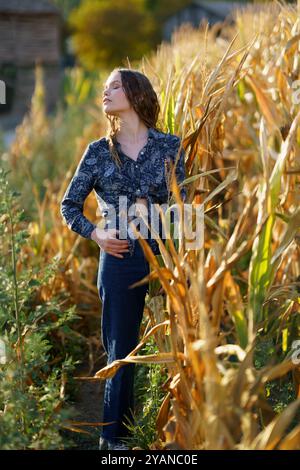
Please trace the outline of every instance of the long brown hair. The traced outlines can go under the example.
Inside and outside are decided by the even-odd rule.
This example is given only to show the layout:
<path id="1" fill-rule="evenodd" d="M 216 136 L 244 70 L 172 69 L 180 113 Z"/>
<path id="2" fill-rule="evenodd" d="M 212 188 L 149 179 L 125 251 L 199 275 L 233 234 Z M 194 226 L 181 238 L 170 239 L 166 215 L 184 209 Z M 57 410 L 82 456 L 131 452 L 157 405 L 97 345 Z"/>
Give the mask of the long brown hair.
<path id="1" fill-rule="evenodd" d="M 160 111 L 160 107 L 157 95 L 152 86 L 151 82 L 144 74 L 137 70 L 118 67 L 112 70 L 120 72 L 123 88 L 127 98 L 143 123 L 148 127 L 151 127 L 157 130 L 161 130 L 157 126 L 157 122 Z M 116 133 L 119 129 L 120 124 L 118 116 L 112 116 L 105 114 L 109 122 L 106 138 L 108 141 L 110 151 L 112 158 L 116 164 L 120 167 L 121 163 L 115 144 L 114 144 Z"/>

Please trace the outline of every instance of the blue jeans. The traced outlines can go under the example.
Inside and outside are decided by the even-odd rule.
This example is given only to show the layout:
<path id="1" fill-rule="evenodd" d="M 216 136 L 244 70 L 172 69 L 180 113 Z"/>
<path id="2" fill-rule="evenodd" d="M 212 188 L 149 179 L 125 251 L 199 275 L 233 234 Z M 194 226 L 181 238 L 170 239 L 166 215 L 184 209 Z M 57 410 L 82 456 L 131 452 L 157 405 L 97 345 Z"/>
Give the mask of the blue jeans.
<path id="1" fill-rule="evenodd" d="M 140 280 L 149 273 L 149 264 L 145 257 L 138 241 L 135 245 L 133 256 L 128 252 L 123 252 L 124 259 L 115 257 L 101 249 L 97 283 L 98 290 L 102 305 L 101 336 L 103 346 L 107 355 L 107 365 L 117 359 L 123 359 L 135 348 L 139 341 L 139 334 L 145 302 L 145 297 L 149 287 L 149 283 L 130 289 L 130 285 Z M 103 423 L 112 422 L 114 423 L 102 427 L 102 437 L 113 442 L 117 442 L 130 434 L 123 421 L 128 424 L 127 417 L 133 422 L 134 400 L 134 380 L 135 364 L 126 364 L 120 368 L 114 376 L 105 382 L 103 413 Z"/>

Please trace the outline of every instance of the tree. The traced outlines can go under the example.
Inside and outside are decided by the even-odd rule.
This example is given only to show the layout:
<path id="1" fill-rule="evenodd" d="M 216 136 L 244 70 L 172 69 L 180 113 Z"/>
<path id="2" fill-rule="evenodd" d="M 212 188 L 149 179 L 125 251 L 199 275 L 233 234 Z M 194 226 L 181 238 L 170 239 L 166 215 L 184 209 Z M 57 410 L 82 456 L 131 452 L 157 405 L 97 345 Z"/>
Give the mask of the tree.
<path id="1" fill-rule="evenodd" d="M 83 66 L 90 70 L 117 66 L 125 63 L 126 58 L 129 57 L 130 62 L 141 59 L 144 54 L 150 51 L 153 46 L 153 40 L 155 29 L 155 23 L 152 15 L 144 9 L 144 0 L 92 0 L 84 0 L 78 7 L 71 11 L 68 23 L 72 33 L 72 41 L 75 53 Z"/>

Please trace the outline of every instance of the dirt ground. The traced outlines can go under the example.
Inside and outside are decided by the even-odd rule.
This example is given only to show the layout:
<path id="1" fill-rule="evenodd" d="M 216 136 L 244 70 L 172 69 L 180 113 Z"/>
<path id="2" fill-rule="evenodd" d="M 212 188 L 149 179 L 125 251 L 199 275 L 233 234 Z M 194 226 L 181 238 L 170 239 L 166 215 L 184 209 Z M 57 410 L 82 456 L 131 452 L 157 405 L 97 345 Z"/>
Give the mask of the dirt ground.
<path id="1" fill-rule="evenodd" d="M 76 380 L 77 384 L 77 390 L 71 405 L 77 413 L 73 416 L 72 421 L 97 423 L 102 421 L 102 414 L 103 398 L 105 382 L 104 380 L 91 381 L 85 380 Z M 98 446 L 101 429 L 101 426 L 76 426 L 90 434 L 68 431 L 64 433 L 68 438 L 73 440 L 76 445 L 67 448 L 74 450 L 98 450 Z M 79 377 L 86 376 L 91 377 L 99 370 L 106 365 L 106 361 L 107 357 L 104 350 L 91 373 L 87 362 L 79 366 L 73 376 Z"/>

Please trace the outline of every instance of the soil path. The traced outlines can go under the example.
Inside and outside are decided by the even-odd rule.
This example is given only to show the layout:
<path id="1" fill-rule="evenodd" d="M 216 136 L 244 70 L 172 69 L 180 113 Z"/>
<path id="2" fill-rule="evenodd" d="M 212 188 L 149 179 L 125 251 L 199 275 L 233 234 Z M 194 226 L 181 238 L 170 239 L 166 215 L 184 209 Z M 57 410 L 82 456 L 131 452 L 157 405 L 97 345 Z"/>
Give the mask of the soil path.
<path id="1" fill-rule="evenodd" d="M 90 423 L 102 422 L 102 416 L 103 398 L 105 382 L 104 380 L 89 381 L 90 380 L 76 380 L 77 384 L 77 389 L 75 393 L 75 397 L 71 405 L 76 412 L 72 420 L 78 422 L 92 422 Z M 68 436 L 74 441 L 75 445 L 70 448 L 73 450 L 79 450 L 83 449 L 88 450 L 98 450 L 99 437 L 101 430 L 101 426 L 76 426 L 79 428 L 90 433 L 90 434 L 75 432 L 68 432 Z M 74 376 L 79 377 L 88 376 L 86 377 L 91 377 L 99 370 L 106 365 L 106 355 L 104 351 L 100 354 L 100 358 L 91 372 L 88 362 L 80 365 L 74 373 Z"/>

